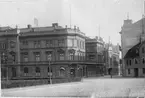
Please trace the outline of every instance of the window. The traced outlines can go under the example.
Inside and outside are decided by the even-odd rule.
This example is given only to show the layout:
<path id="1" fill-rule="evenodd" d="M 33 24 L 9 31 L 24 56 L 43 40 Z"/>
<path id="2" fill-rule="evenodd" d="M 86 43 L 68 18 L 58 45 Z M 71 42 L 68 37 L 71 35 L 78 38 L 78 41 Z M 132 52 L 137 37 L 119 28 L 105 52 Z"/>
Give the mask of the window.
<path id="1" fill-rule="evenodd" d="M 74 60 L 74 53 L 69 53 L 69 60 Z"/>
<path id="2" fill-rule="evenodd" d="M 36 52 L 34 53 L 35 57 L 35 61 L 40 61 L 40 53 L 38 52 Z"/>
<path id="3" fill-rule="evenodd" d="M 131 65 L 131 60 L 129 60 L 129 64 Z"/>
<path id="4" fill-rule="evenodd" d="M 28 41 L 22 41 L 23 45 L 28 45 Z"/>
<path id="5" fill-rule="evenodd" d="M 128 69 L 128 74 L 130 74 L 130 69 Z"/>
<path id="6" fill-rule="evenodd" d="M 72 39 L 68 39 L 68 46 L 72 47 L 73 45 L 73 40 Z"/>
<path id="7" fill-rule="evenodd" d="M 24 62 L 28 62 L 28 53 L 25 53 L 24 56 Z"/>
<path id="8" fill-rule="evenodd" d="M 10 46 L 11 48 L 15 48 L 15 42 L 11 41 L 10 44 Z"/>
<path id="9" fill-rule="evenodd" d="M 64 46 L 64 40 L 62 39 L 60 40 L 58 40 L 58 46 Z"/>
<path id="10" fill-rule="evenodd" d="M 40 48 L 41 46 L 40 41 L 34 41 L 34 48 Z"/>
<path id="11" fill-rule="evenodd" d="M 145 68 L 143 68 L 143 74 L 145 74 Z"/>
<path id="12" fill-rule="evenodd" d="M 28 62 L 28 56 L 24 56 L 24 62 Z"/>
<path id="13" fill-rule="evenodd" d="M 145 48 L 143 46 L 142 50 L 142 53 L 145 53 Z"/>
<path id="14" fill-rule="evenodd" d="M 126 64 L 129 65 L 128 60 L 126 60 Z"/>
<path id="15" fill-rule="evenodd" d="M 0 49 L 6 49 L 6 43 L 0 43 Z"/>
<path id="16" fill-rule="evenodd" d="M 145 64 L 145 58 L 142 59 L 142 64 Z"/>
<path id="17" fill-rule="evenodd" d="M 12 67 L 12 77 L 16 77 L 16 68 Z"/>
<path id="18" fill-rule="evenodd" d="M 40 68 L 38 67 L 35 68 L 36 76 L 40 76 Z"/>
<path id="19" fill-rule="evenodd" d="M 46 52 L 46 59 L 49 61 L 53 60 L 52 59 L 52 52 L 50 51 L 48 52 Z"/>
<path id="20" fill-rule="evenodd" d="M 59 60 L 64 60 L 64 53 L 59 53 Z"/>
<path id="21" fill-rule="evenodd" d="M 138 63 L 137 59 L 133 59 L 135 60 L 135 64 L 139 64 Z"/>
<path id="22" fill-rule="evenodd" d="M 49 68 L 47 69 L 48 71 L 48 76 L 50 76 L 51 75 L 52 77 L 52 68 L 47 67 Z"/>
<path id="23" fill-rule="evenodd" d="M 26 67 L 24 67 L 24 76 L 27 76 L 29 72 L 28 68 Z"/>
<path id="24" fill-rule="evenodd" d="M 53 45 L 53 41 L 51 40 L 47 40 L 46 43 L 46 47 L 52 47 Z"/>
<path id="25" fill-rule="evenodd" d="M 59 72 L 59 76 L 64 77 L 65 77 L 65 68 L 63 67 L 61 67 Z"/>
<path id="26" fill-rule="evenodd" d="M 81 47 L 79 45 L 79 40 L 77 40 L 77 47 Z"/>

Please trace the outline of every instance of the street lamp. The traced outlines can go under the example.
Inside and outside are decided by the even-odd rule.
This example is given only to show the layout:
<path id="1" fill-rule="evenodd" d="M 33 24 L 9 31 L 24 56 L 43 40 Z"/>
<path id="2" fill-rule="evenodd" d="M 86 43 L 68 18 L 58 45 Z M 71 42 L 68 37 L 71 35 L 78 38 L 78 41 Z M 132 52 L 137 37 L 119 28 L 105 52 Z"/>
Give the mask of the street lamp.
<path id="1" fill-rule="evenodd" d="M 51 59 L 51 55 L 52 54 L 48 55 L 49 67 L 49 78 L 50 84 L 52 84 L 51 73 L 50 75 L 51 71 L 51 67 L 50 63 Z"/>

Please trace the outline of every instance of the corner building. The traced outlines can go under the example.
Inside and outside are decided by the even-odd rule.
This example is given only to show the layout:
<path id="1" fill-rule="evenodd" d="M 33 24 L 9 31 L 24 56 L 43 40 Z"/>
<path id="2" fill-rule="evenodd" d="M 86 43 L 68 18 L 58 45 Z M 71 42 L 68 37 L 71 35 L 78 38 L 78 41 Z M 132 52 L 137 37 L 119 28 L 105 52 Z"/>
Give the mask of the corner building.
<path id="1" fill-rule="evenodd" d="M 33 78 L 46 79 L 50 77 L 51 74 L 53 80 L 56 81 L 62 79 L 71 79 L 84 76 L 86 75 L 86 67 L 84 63 L 85 57 L 85 34 L 81 32 L 78 28 L 71 29 L 66 27 L 67 28 L 64 28 L 60 26 L 56 23 L 55 23 L 51 25 L 53 26 L 47 27 L 41 27 L 33 28 L 29 25 L 28 24 L 28 28 L 24 28 L 20 29 L 20 43 L 21 65 L 21 78 Z"/>

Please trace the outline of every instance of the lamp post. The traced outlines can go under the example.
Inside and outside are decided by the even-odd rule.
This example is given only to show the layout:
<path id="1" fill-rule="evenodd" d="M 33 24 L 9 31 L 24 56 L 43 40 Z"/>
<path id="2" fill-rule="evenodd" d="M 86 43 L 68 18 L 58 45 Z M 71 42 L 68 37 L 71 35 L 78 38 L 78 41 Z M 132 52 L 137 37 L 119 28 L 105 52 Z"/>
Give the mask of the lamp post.
<path id="1" fill-rule="evenodd" d="M 48 55 L 49 65 L 49 78 L 50 84 L 52 84 L 51 73 L 50 75 L 51 71 L 51 64 L 50 63 L 51 59 L 51 55 Z"/>

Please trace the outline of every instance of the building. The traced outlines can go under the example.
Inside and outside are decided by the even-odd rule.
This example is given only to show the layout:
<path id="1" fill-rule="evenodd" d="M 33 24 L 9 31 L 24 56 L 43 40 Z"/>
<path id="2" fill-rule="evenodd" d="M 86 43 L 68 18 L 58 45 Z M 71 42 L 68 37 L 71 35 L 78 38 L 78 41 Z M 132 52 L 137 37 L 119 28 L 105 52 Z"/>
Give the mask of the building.
<path id="1" fill-rule="evenodd" d="M 138 21 L 134 23 L 133 24 L 131 19 L 124 20 L 124 24 L 123 24 L 121 32 L 120 31 L 121 37 L 121 42 L 122 54 L 122 58 L 124 58 L 124 56 L 125 56 L 128 50 L 132 48 L 132 47 L 140 42 L 140 40 L 145 40 L 145 33 L 144 35 L 145 27 L 145 18 L 143 18 Z M 124 59 L 122 60 L 123 72 L 124 77 L 126 74 L 125 67 L 125 63 Z"/>
<path id="2" fill-rule="evenodd" d="M 88 76 L 95 76 L 99 74 L 99 75 L 102 74 L 103 74 L 104 64 L 104 53 L 103 55 L 104 47 L 104 42 L 102 38 L 101 38 L 95 37 L 97 38 L 86 38 L 86 61 L 89 62 L 93 62 L 95 63 L 87 67 L 88 69 Z"/>
<path id="3" fill-rule="evenodd" d="M 16 28 L 17 29 L 13 29 L 9 27 L 1 27 L 0 30 L 0 48 L 1 64 L 1 69 L 2 73 L 1 75 L 2 79 L 11 79 L 11 77 L 19 76 L 17 77 L 19 77 L 20 68 L 18 67 L 16 68 L 20 62 L 20 53 L 19 55 L 20 50 L 18 42 L 19 42 L 18 39 L 19 41 L 18 37 L 18 33 L 17 35 L 18 29 Z"/>
<path id="4" fill-rule="evenodd" d="M 120 54 L 119 51 L 120 53 L 119 48 L 119 44 L 115 45 L 114 45 L 110 43 L 106 43 L 105 45 L 105 49 L 104 54 L 105 58 L 106 70 L 107 72 L 105 73 L 109 74 L 108 69 L 111 68 L 112 68 L 113 72 L 112 70 L 113 74 L 119 74 L 119 62 L 120 58 L 119 57 Z"/>
<path id="5" fill-rule="evenodd" d="M 126 76 L 137 77 L 145 77 L 145 41 L 141 42 L 138 43 L 138 44 L 134 46 L 130 49 L 129 49 L 124 58 L 125 64 L 125 66 Z"/>

